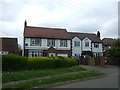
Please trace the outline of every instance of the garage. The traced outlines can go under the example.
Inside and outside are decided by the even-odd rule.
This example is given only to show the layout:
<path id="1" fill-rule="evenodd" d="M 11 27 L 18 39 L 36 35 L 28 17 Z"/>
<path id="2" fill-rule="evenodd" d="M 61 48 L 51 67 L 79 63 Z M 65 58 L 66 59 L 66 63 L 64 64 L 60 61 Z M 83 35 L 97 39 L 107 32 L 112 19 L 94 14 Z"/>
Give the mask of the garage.
<path id="1" fill-rule="evenodd" d="M 57 54 L 57 56 L 63 56 L 68 57 L 68 54 Z"/>

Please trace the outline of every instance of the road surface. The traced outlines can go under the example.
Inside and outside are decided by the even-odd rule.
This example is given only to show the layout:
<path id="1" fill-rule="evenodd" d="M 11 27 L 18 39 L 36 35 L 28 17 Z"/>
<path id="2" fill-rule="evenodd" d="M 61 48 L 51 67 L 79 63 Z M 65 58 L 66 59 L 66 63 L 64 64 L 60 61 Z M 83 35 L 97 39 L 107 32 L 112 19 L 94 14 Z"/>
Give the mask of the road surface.
<path id="1" fill-rule="evenodd" d="M 95 79 L 83 81 L 79 81 L 74 83 L 71 83 L 59 86 L 53 87 L 51 88 L 118 88 L 118 67 L 117 66 L 113 66 L 99 67 L 86 66 L 82 66 L 88 69 L 101 71 L 107 74 L 107 76 L 102 78 Z"/>

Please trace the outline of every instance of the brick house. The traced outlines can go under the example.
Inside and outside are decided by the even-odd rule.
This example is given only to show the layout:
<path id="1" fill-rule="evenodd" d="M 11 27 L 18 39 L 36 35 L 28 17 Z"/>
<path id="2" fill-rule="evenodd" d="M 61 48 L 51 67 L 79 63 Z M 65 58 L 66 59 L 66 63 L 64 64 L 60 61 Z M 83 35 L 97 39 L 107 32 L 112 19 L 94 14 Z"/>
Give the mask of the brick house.
<path id="1" fill-rule="evenodd" d="M 4 37 L 0 37 L 0 54 L 3 54 L 4 55 L 9 53 L 18 54 L 18 43 L 17 38 Z"/>
<path id="2" fill-rule="evenodd" d="M 104 38 L 102 39 L 103 45 L 103 50 L 104 52 L 111 48 L 112 43 L 116 40 L 112 38 Z"/>
<path id="3" fill-rule="evenodd" d="M 27 22 L 25 22 L 24 33 L 24 47 L 23 45 L 24 50 L 23 52 L 24 56 L 28 57 L 32 57 L 47 56 L 64 56 L 71 57 L 71 48 L 70 41 L 71 39 L 69 33 L 68 34 L 66 29 L 51 28 L 39 27 L 27 26 Z"/>
<path id="4" fill-rule="evenodd" d="M 23 55 L 27 57 L 31 57 L 48 56 L 65 56 L 69 57 L 74 56 L 81 56 L 82 51 L 91 51 L 93 52 L 95 57 L 101 56 L 103 55 L 102 46 L 102 41 L 100 39 L 100 33 L 98 32 L 97 34 L 83 33 L 67 32 L 67 30 L 66 29 L 54 28 L 39 27 L 27 26 L 27 22 L 25 20 L 24 27 L 24 41 L 23 46 L 24 50 L 23 51 Z"/>
<path id="5" fill-rule="evenodd" d="M 71 36 L 72 44 L 71 43 L 72 51 L 72 56 L 81 56 L 82 52 L 85 51 L 89 51 L 93 52 L 94 57 L 104 56 L 103 55 L 102 44 L 103 44 L 101 40 L 100 39 L 100 34 L 98 30 L 97 34 L 85 33 L 79 33 L 73 32 L 69 32 Z"/>

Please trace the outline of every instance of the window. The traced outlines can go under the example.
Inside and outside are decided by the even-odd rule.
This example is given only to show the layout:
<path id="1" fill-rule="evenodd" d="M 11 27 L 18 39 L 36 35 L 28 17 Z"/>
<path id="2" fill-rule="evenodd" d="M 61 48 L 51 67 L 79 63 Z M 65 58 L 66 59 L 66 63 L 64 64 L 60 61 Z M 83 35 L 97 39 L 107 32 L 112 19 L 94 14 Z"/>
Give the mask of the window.
<path id="1" fill-rule="evenodd" d="M 0 51 L 0 54 L 5 55 L 9 54 L 8 53 L 7 51 Z"/>
<path id="2" fill-rule="evenodd" d="M 41 39 L 39 38 L 31 38 L 31 46 L 41 46 Z"/>
<path id="3" fill-rule="evenodd" d="M 47 46 L 55 46 L 55 39 L 48 39 L 47 42 Z"/>
<path id="4" fill-rule="evenodd" d="M 80 57 L 80 54 L 73 54 L 75 55 L 73 56 Z"/>
<path id="5" fill-rule="evenodd" d="M 85 42 L 85 47 L 89 47 L 89 42 Z"/>
<path id="6" fill-rule="evenodd" d="M 60 47 L 67 47 L 67 40 L 60 40 Z"/>
<path id="7" fill-rule="evenodd" d="M 97 48 L 99 47 L 99 43 L 94 43 L 94 47 Z"/>
<path id="8" fill-rule="evenodd" d="M 38 57 L 43 56 L 41 52 L 37 51 L 31 51 L 33 52 L 29 52 L 29 57 Z"/>
<path id="9" fill-rule="evenodd" d="M 74 45 L 75 47 L 79 47 L 80 45 L 80 41 L 74 41 Z"/>

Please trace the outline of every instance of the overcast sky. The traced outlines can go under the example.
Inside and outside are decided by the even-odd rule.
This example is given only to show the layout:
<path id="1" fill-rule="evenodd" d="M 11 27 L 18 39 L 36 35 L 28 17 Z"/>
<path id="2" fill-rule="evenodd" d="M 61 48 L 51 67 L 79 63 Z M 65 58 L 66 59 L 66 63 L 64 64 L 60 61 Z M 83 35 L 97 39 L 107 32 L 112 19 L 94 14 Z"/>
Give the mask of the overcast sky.
<path id="1" fill-rule="evenodd" d="M 104 38 L 117 38 L 118 36 L 118 0 L 4 0 L 0 0 L 0 36 L 10 36 L 18 38 L 18 43 L 22 45 L 23 39 L 24 21 L 27 20 L 27 24 L 28 26 L 45 27 L 66 28 L 68 32 L 73 32 L 92 33 L 97 33 L 98 29 L 100 31 L 101 35 L 101 39 Z"/>

